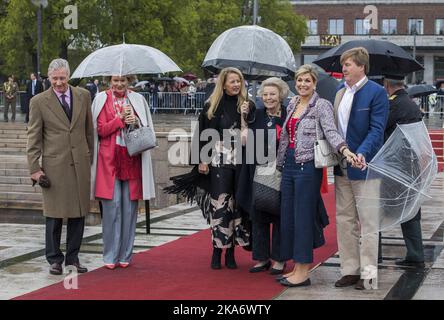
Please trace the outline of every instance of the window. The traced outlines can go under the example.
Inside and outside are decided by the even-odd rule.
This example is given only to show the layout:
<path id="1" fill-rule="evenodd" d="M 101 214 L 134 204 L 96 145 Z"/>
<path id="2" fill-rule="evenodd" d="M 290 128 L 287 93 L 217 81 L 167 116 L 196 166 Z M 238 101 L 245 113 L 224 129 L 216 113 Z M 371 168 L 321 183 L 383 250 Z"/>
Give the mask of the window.
<path id="1" fill-rule="evenodd" d="M 422 35 L 423 33 L 423 29 L 424 23 L 423 19 L 418 19 L 414 18 L 408 20 L 408 30 L 409 34 L 417 34 Z"/>
<path id="2" fill-rule="evenodd" d="M 396 34 L 397 32 L 397 20 L 395 19 L 383 19 L 382 21 L 382 25 L 381 30 L 382 28 L 382 34 Z"/>
<path id="3" fill-rule="evenodd" d="M 444 79 L 444 57 L 436 56 L 434 58 L 434 79 Z"/>
<path id="4" fill-rule="evenodd" d="M 424 70 L 420 70 L 415 72 L 415 79 L 414 79 L 413 78 L 413 73 L 408 74 L 406 78 L 407 78 L 407 83 L 413 83 L 413 80 L 416 80 L 414 82 L 414 84 L 420 84 L 424 79 Z M 416 60 L 423 66 L 424 66 L 424 56 L 416 56 Z"/>
<path id="5" fill-rule="evenodd" d="M 444 19 L 436 19 L 435 22 L 435 34 L 438 35 L 444 35 Z"/>
<path id="6" fill-rule="evenodd" d="M 310 35 L 317 35 L 318 33 L 317 28 L 318 24 L 318 20 L 314 19 L 315 20 L 307 20 L 307 24 L 308 30 Z"/>
<path id="7" fill-rule="evenodd" d="M 342 19 L 329 19 L 329 34 L 336 34 L 340 35 L 344 34 L 344 20 Z"/>
<path id="8" fill-rule="evenodd" d="M 308 55 L 304 54 L 302 57 L 302 64 L 312 64 L 312 62 L 319 56 L 317 55 Z"/>
<path id="9" fill-rule="evenodd" d="M 370 20 L 368 19 L 356 19 L 355 22 L 355 33 L 356 35 L 360 35 L 369 34 L 370 28 Z"/>

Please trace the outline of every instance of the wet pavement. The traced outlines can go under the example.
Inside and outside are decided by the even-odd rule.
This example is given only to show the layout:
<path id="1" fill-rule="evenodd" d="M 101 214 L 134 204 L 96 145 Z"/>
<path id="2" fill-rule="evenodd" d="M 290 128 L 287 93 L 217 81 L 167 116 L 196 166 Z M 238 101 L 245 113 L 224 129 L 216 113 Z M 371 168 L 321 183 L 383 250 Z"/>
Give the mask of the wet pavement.
<path id="1" fill-rule="evenodd" d="M 334 282 L 340 278 L 339 257 L 335 255 L 311 271 L 312 286 L 301 288 L 286 288 L 275 300 L 305 300 L 309 299 L 346 300 L 396 300 L 403 299 L 424 300 L 435 299 L 444 300 L 444 244 L 443 240 L 444 230 L 444 173 L 440 173 L 431 188 L 432 199 L 425 202 L 422 208 L 422 226 L 426 259 L 426 269 L 418 269 L 396 266 L 394 261 L 405 256 L 405 247 L 399 227 L 382 234 L 382 249 L 383 261 L 379 266 L 379 286 L 377 290 L 358 291 L 353 288 L 334 288 Z M 44 225 L 20 224 L 0 224 L 0 299 L 10 299 L 63 280 L 60 276 L 48 275 L 48 267 L 44 255 Z M 206 223 L 197 207 L 190 207 L 187 203 L 153 211 L 151 217 L 151 234 L 147 235 L 145 231 L 144 213 L 139 215 L 135 246 L 135 252 L 140 252 L 207 228 Z M 102 239 L 100 226 L 86 227 L 80 258 L 81 262 L 91 270 L 102 267 Z M 65 237 L 63 232 L 62 244 Z"/>

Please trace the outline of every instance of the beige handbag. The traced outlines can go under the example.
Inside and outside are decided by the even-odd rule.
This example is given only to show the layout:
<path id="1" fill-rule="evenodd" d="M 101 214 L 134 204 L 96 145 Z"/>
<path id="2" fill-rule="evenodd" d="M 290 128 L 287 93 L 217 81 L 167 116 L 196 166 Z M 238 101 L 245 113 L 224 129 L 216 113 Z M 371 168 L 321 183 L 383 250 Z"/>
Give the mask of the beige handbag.
<path id="1" fill-rule="evenodd" d="M 339 164 L 339 160 L 338 155 L 335 150 L 326 139 L 319 139 L 319 130 L 318 126 L 319 116 L 316 120 L 316 140 L 314 144 L 314 162 L 316 168 L 321 168 L 335 166 Z"/>

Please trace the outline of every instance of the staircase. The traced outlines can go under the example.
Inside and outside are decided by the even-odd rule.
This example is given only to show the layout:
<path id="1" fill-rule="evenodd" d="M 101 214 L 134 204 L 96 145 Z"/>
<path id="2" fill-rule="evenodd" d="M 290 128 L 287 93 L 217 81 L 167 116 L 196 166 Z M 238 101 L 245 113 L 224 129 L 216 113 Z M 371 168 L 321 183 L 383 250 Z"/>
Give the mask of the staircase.
<path id="1" fill-rule="evenodd" d="M 438 172 L 443 172 L 444 170 L 444 155 L 443 151 L 444 147 L 444 129 L 438 130 L 440 129 L 437 129 L 433 130 L 429 130 L 429 134 L 432 144 L 434 150 L 437 157 L 438 163 Z"/>
<path id="2" fill-rule="evenodd" d="M 42 205 L 42 196 L 40 186 L 32 187 L 30 176 L 27 164 L 26 153 L 27 135 L 26 130 L 26 126 L 22 121 L 14 123 L 10 122 L 0 122 L 0 222 L 6 222 L 10 221 L 17 222 L 34 222 L 41 219 Z M 19 218 L 10 220 L 13 217 Z"/>

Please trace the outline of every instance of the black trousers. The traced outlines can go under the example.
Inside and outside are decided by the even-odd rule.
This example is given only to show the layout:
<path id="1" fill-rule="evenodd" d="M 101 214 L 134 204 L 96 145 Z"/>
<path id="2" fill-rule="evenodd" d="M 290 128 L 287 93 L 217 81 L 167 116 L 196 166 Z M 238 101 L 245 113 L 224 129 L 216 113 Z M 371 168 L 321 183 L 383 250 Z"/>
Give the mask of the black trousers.
<path id="1" fill-rule="evenodd" d="M 270 222 L 262 221 L 254 218 L 252 227 L 253 229 L 253 260 L 260 261 L 265 261 L 271 259 L 280 262 L 285 261 L 281 258 L 280 245 L 280 220 L 276 218 L 276 222 L 272 222 L 272 233 L 271 237 L 270 236 L 271 227 Z M 270 238 L 271 238 L 271 248 L 270 247 Z"/>
<path id="2" fill-rule="evenodd" d="M 66 258 L 60 249 L 61 236 L 63 223 L 63 219 L 46 217 L 46 258 L 49 264 L 57 263 L 62 264 L 64 260 L 66 265 L 74 264 L 79 262 L 78 255 L 80 249 L 84 231 L 85 218 L 69 218 L 67 222 L 66 254 Z"/>
<path id="3" fill-rule="evenodd" d="M 406 222 L 401 224 L 402 233 L 406 246 L 407 251 L 405 259 L 409 261 L 422 262 L 424 261 L 424 253 L 422 236 L 421 225 L 421 208 L 418 212 L 414 218 Z"/>

